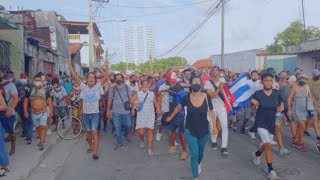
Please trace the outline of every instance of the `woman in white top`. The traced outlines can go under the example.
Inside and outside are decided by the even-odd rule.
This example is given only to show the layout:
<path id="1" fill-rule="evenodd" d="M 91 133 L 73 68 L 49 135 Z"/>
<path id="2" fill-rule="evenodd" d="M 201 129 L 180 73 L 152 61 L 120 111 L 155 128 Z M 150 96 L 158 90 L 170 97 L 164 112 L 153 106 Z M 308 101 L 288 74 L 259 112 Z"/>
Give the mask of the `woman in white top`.
<path id="1" fill-rule="evenodd" d="M 138 130 L 140 139 L 141 140 L 140 144 L 140 148 L 144 148 L 145 146 L 144 140 L 145 132 L 146 130 L 148 134 L 148 154 L 151 155 L 153 154 L 152 149 L 153 136 L 153 132 L 155 121 L 155 107 L 158 114 L 160 114 L 160 109 L 153 91 L 149 91 L 149 86 L 147 81 L 146 80 L 141 83 L 142 90 L 137 93 L 138 103 L 137 102 L 136 107 L 138 110 L 137 114 L 137 118 L 136 129 Z M 140 104 L 143 103 L 142 109 L 140 109 Z"/>

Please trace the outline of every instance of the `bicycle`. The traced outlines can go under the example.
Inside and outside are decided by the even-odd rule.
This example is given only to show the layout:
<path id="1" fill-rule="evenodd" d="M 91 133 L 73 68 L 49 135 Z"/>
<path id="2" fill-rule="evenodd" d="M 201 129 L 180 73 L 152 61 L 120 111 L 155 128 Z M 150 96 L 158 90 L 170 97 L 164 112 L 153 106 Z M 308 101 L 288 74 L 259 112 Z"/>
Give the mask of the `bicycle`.
<path id="1" fill-rule="evenodd" d="M 72 140 L 76 138 L 82 133 L 82 129 L 83 127 L 82 123 L 77 117 L 71 116 L 67 116 L 63 118 L 59 121 L 59 122 L 57 126 L 57 132 L 60 137 L 66 140 Z"/>

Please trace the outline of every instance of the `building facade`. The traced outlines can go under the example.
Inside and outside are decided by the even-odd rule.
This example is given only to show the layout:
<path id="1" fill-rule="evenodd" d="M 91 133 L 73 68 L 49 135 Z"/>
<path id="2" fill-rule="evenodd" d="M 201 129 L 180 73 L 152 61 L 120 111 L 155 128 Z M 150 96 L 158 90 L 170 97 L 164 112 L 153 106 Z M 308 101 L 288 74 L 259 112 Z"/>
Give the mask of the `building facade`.
<path id="1" fill-rule="evenodd" d="M 124 32 L 124 57 L 126 62 L 131 62 L 136 64 L 140 64 L 145 62 L 155 57 L 156 55 L 156 49 L 155 32 L 155 28 L 153 25 L 139 24 L 137 25 L 133 25 L 125 27 Z"/>

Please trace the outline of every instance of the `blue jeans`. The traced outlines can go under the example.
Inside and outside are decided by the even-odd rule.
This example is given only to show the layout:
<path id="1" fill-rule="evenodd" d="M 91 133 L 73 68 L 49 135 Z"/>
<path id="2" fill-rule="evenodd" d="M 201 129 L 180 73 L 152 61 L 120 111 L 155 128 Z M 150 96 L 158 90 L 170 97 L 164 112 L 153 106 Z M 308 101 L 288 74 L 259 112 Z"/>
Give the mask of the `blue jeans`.
<path id="1" fill-rule="evenodd" d="M 0 166 L 5 167 L 9 165 L 9 161 L 8 154 L 6 150 L 6 147 L 4 141 L 4 130 L 1 123 L 0 124 Z"/>
<path id="2" fill-rule="evenodd" d="M 100 118 L 99 120 L 99 113 L 85 114 L 83 113 L 82 119 L 83 121 L 84 128 L 88 131 L 96 131 L 98 130 L 99 122 Z"/>
<path id="3" fill-rule="evenodd" d="M 26 118 L 24 116 L 23 108 L 21 103 L 19 103 L 17 107 L 17 111 L 20 117 L 22 122 L 22 126 L 23 130 L 22 133 L 27 139 L 31 139 L 32 138 L 32 134 L 33 122 L 31 116 L 31 112 L 30 108 L 28 108 L 28 112 L 29 116 L 30 117 Z"/>
<path id="4" fill-rule="evenodd" d="M 193 177 L 193 178 L 197 178 L 199 176 L 198 171 L 198 166 L 201 162 L 203 158 L 204 150 L 205 146 L 208 141 L 208 139 L 209 135 L 207 134 L 204 136 L 200 138 L 192 136 L 189 130 L 187 129 L 185 129 L 185 135 L 188 145 L 190 154 L 191 162 L 191 166 Z"/>
<path id="5" fill-rule="evenodd" d="M 122 129 L 124 133 L 124 136 L 127 136 L 132 125 L 131 120 L 131 114 L 129 113 L 126 114 L 112 113 L 112 117 L 115 127 L 115 133 L 117 141 L 118 144 L 122 144 Z"/>

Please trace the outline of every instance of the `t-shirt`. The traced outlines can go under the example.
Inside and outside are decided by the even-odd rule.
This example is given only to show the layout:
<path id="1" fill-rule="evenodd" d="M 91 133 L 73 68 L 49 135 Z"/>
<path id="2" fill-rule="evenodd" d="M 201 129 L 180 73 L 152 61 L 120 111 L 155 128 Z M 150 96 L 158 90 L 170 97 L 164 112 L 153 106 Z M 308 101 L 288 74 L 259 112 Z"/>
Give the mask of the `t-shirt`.
<path id="1" fill-rule="evenodd" d="M 14 83 L 10 82 L 11 83 L 6 84 L 3 88 L 5 92 L 5 96 L 4 99 L 6 100 L 7 104 L 7 108 L 10 108 L 12 106 L 13 102 L 13 100 L 12 95 L 16 95 L 14 94 L 18 95 L 17 87 L 16 87 Z M 15 113 L 16 112 L 13 112 L 13 116 Z"/>
<path id="2" fill-rule="evenodd" d="M 267 130 L 272 134 L 274 134 L 275 122 L 275 115 L 277 111 L 277 107 L 283 100 L 281 97 L 279 90 L 273 89 L 271 94 L 268 97 L 263 90 L 256 91 L 252 98 L 260 103 L 259 104 L 256 114 L 255 122 L 257 126 L 255 127 L 259 128 L 263 128 Z"/>
<path id="3" fill-rule="evenodd" d="M 68 95 L 72 90 L 72 83 L 70 82 L 63 81 L 62 85 L 65 89 Z"/>
<path id="4" fill-rule="evenodd" d="M 128 85 L 124 84 L 122 88 L 117 90 L 117 87 L 115 86 L 109 90 L 109 97 L 112 97 L 113 101 L 111 111 L 112 113 L 125 114 L 130 113 L 130 110 L 125 110 L 124 103 L 127 101 L 129 101 L 129 95 L 132 95 L 132 91 L 130 91 L 130 89 Z M 122 100 L 120 99 L 122 98 Z M 121 95 L 121 98 L 120 97 Z"/>
<path id="5" fill-rule="evenodd" d="M 176 106 L 180 104 L 183 98 L 186 94 L 185 95 L 184 89 L 179 83 L 175 83 L 174 85 L 169 88 L 169 111 L 171 114 L 174 110 Z M 178 114 L 180 116 L 184 116 L 184 109 L 181 109 Z"/>
<path id="6" fill-rule="evenodd" d="M 206 94 L 208 101 L 208 105 L 205 99 L 200 107 L 195 107 L 192 103 L 190 98 L 190 94 L 189 94 L 185 96 L 184 97 L 181 103 L 182 106 L 187 108 L 186 125 L 186 127 L 190 132 L 192 136 L 200 138 L 209 133 L 209 123 L 207 119 L 208 107 L 209 104 L 209 109 L 212 110 L 213 108 L 212 103 L 213 102 L 209 101 L 210 97 L 208 94 Z"/>
<path id="7" fill-rule="evenodd" d="M 161 110 L 163 113 L 168 112 L 169 112 L 169 92 L 163 92 L 161 93 L 162 97 Z M 165 84 L 163 84 L 159 87 L 159 91 L 169 89 L 170 87 L 170 86 L 164 83 Z"/>
<path id="8" fill-rule="evenodd" d="M 66 100 L 61 101 L 60 100 L 65 96 L 67 96 L 67 94 L 66 89 L 62 86 L 59 88 L 53 88 L 52 92 L 53 94 L 53 106 L 56 107 L 66 107 L 67 105 Z M 59 104 L 58 106 L 57 101 L 60 101 L 59 103 Z"/>
<path id="9" fill-rule="evenodd" d="M 221 99 L 219 95 L 217 95 L 213 100 L 212 98 L 212 102 L 214 109 L 219 110 L 224 110 L 225 108 L 224 101 Z M 212 84 L 211 81 L 207 81 L 205 84 L 204 88 L 205 90 L 210 89 L 213 93 L 215 90 L 215 89 Z M 214 84 L 217 86 L 218 89 L 220 85 L 220 82 L 225 83 L 225 82 L 224 78 L 220 78 L 219 82 Z"/>
<path id="10" fill-rule="evenodd" d="M 309 85 L 310 90 L 318 105 L 320 105 L 320 80 L 314 81 L 316 80 L 311 79 L 313 80 L 309 80 L 307 83 L 308 87 Z"/>
<path id="11" fill-rule="evenodd" d="M 97 83 L 91 88 L 87 85 L 81 82 L 80 89 L 81 91 L 80 98 L 83 99 L 83 108 L 82 106 L 83 112 L 84 114 L 88 114 L 99 113 L 99 102 L 101 95 L 101 87 L 102 89 L 101 83 Z"/>

